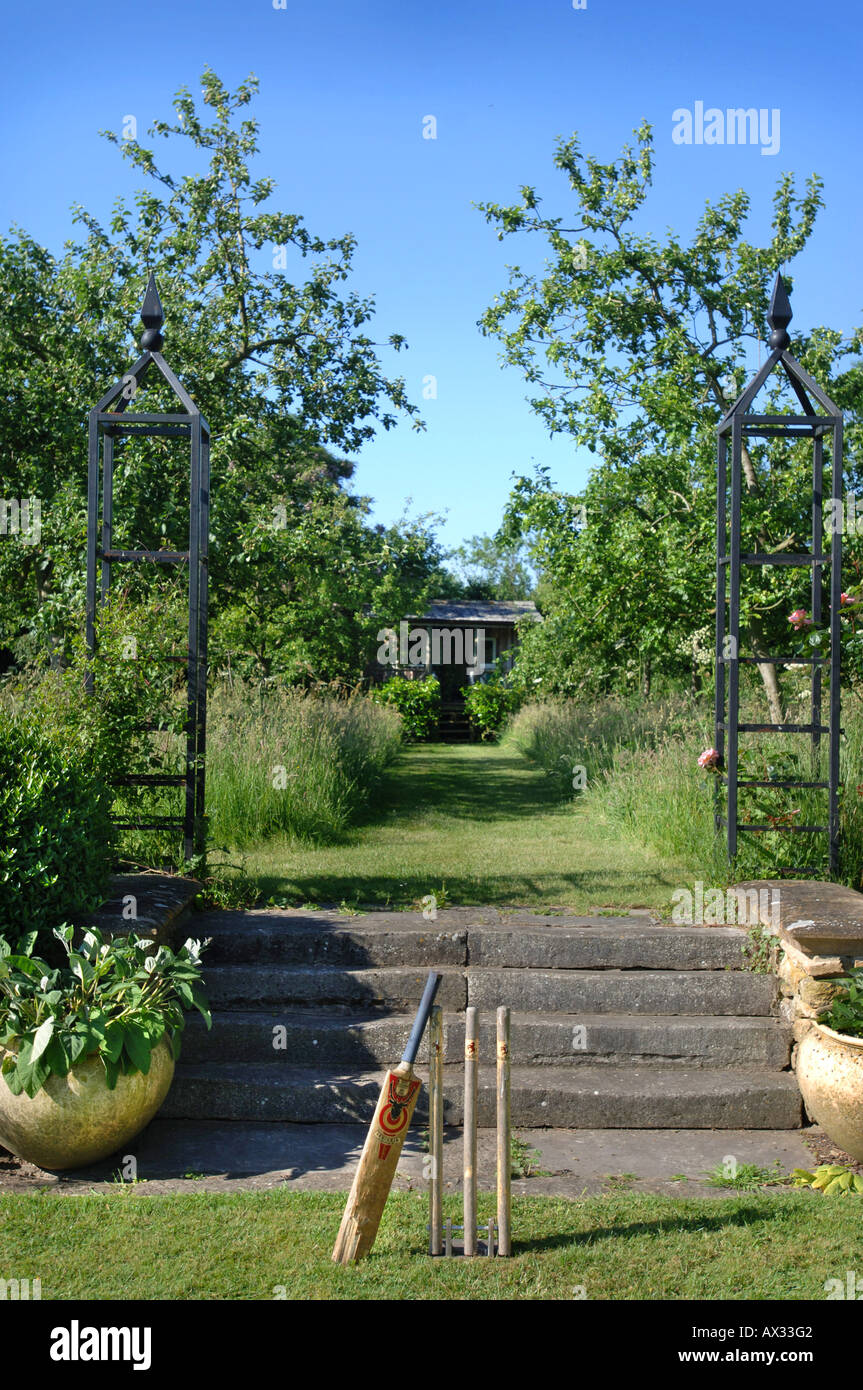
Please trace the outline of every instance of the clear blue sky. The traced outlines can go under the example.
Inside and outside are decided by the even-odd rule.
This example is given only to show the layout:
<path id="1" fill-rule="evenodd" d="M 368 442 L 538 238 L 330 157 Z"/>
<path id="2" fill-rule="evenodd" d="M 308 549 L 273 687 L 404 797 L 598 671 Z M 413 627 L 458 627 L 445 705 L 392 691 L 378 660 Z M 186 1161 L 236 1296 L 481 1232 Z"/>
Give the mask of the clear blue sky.
<path id="1" fill-rule="evenodd" d="M 68 208 L 76 200 L 104 219 L 115 196 L 141 182 L 97 132 L 135 114 L 141 139 L 153 117 L 171 117 L 171 96 L 181 84 L 193 90 L 206 63 L 232 88 L 252 71 L 260 78 L 261 171 L 280 185 L 274 205 L 303 214 L 311 231 L 330 237 L 350 230 L 358 239 L 355 288 L 378 299 L 374 337 L 403 332 L 411 349 L 393 360 L 429 425 L 423 436 L 406 426 L 380 436 L 357 455 L 357 488 L 374 496 L 379 519 L 394 520 L 410 495 L 415 510 L 448 510 L 447 543 L 496 528 L 514 475 L 546 462 L 561 487 L 578 488 L 588 464 L 564 438 L 551 439 L 529 410 L 520 374 L 499 366 L 495 341 L 480 337 L 475 321 L 506 280 L 506 262 L 531 259 L 528 247 L 511 238 L 501 244 L 471 203 L 478 200 L 514 201 L 523 182 L 538 186 L 549 210 L 568 211 L 568 191 L 551 166 L 554 139 L 578 129 L 585 149 L 611 161 L 643 117 L 655 125 L 659 165 L 644 230 L 689 232 L 707 198 L 743 186 L 753 195 L 752 240 L 766 235 L 772 192 L 783 170 L 825 177 L 827 204 L 810 247 L 794 265 L 796 322 L 830 324 L 848 333 L 863 317 L 859 246 L 862 191 L 860 139 L 861 12 L 855 0 L 695 3 L 691 0 L 589 0 L 582 11 L 565 0 L 289 0 L 278 10 L 271 0 L 150 0 L 144 5 L 88 0 L 67 4 L 3 0 L 0 29 L 5 54 L 0 141 L 0 227 L 16 222 L 56 252 L 73 230 Z M 672 112 L 699 102 L 706 106 L 781 109 L 781 145 L 777 155 L 762 155 L 759 146 L 677 145 L 672 140 Z M 438 378 L 438 400 L 421 400 L 425 375 Z M 426 115 L 437 117 L 437 140 L 421 138 Z"/>

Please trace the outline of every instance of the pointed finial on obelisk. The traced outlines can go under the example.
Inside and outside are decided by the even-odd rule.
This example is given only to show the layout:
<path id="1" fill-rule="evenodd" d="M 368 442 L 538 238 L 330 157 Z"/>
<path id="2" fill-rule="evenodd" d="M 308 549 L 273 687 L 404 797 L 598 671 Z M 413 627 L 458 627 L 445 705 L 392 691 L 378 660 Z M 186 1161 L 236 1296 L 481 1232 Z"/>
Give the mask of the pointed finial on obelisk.
<path id="1" fill-rule="evenodd" d="M 156 352 L 160 351 L 163 345 L 163 337 L 160 331 L 163 321 L 163 312 L 154 273 L 151 271 L 141 311 L 141 318 L 145 328 L 140 341 L 141 350 Z"/>
<path id="2" fill-rule="evenodd" d="M 790 338 L 786 329 L 792 318 L 792 311 L 781 273 L 777 271 L 769 307 L 767 320 L 772 330 L 769 339 L 770 348 L 784 350 L 790 345 Z"/>

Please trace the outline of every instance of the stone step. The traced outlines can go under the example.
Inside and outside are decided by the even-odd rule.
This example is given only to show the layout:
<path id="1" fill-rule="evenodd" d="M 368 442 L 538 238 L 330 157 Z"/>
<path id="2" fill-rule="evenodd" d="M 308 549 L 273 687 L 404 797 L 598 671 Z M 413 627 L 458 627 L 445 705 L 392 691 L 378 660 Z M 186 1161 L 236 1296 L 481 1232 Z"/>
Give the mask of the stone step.
<path id="1" fill-rule="evenodd" d="M 491 1009 L 505 1004 L 518 1011 L 562 1012 L 570 1014 L 599 1013 L 662 1015 L 707 1015 L 768 1016 L 778 992 L 778 983 L 774 976 L 738 971 L 660 971 L 606 970 L 602 971 L 472 968 L 468 969 L 468 1004 Z"/>
<path id="2" fill-rule="evenodd" d="M 675 1197 L 739 1198 L 738 1192 L 709 1186 L 703 1179 L 731 1153 L 739 1163 L 768 1168 L 778 1161 L 784 1171 L 812 1165 L 812 1154 L 804 1142 L 805 1130 L 740 1130 L 556 1129 L 521 1127 L 516 1131 L 526 1146 L 540 1150 L 539 1165 L 549 1176 L 513 1177 L 513 1195 L 579 1198 L 613 1192 L 616 1175 L 633 1174 L 636 1191 Z M 159 1117 L 133 1143 L 138 1178 L 160 1193 L 231 1192 L 279 1187 L 285 1190 L 347 1191 L 353 1181 L 366 1131 L 358 1124 L 170 1120 Z M 117 1187 L 117 1157 L 62 1176 L 41 1174 L 38 1186 L 63 1194 L 115 1196 Z M 406 1139 L 392 1190 L 425 1190 L 423 1127 L 414 1124 Z M 463 1131 L 455 1125 L 444 1129 L 443 1172 L 445 1191 L 460 1195 L 463 1175 Z M 493 1127 L 478 1130 L 476 1174 L 480 1193 L 494 1193 L 496 1185 L 496 1136 Z M 689 1181 L 673 1180 L 682 1173 Z"/>
<path id="3" fill-rule="evenodd" d="M 294 1005 L 341 1007 L 343 1011 L 362 1009 L 372 1012 L 396 1008 L 415 1009 L 422 995 L 427 977 L 427 969 L 410 967 L 371 968 L 352 970 L 329 966 L 297 966 L 280 964 L 248 965 L 206 966 L 203 975 L 204 988 L 213 1009 L 288 1007 Z M 467 982 L 463 969 L 444 967 L 437 1000 L 445 1009 L 460 1010 L 466 1006 Z"/>
<path id="4" fill-rule="evenodd" d="M 691 1129 L 794 1129 L 802 1124 L 800 1093 L 792 1074 L 755 1070 L 684 1069 L 650 1066 L 514 1067 L 512 1074 L 512 1123 L 516 1127 Z M 370 1120 L 381 1085 L 381 1072 L 346 1074 L 316 1067 L 180 1062 L 174 1083 L 160 1114 L 160 1118 L 317 1123 L 352 1122 L 363 1126 Z M 445 1120 L 455 1125 L 462 1121 L 462 1068 L 452 1067 L 445 1072 Z M 481 1127 L 495 1124 L 495 1078 L 493 1068 L 480 1068 L 478 1114 Z M 427 1120 L 427 1087 L 423 1085 L 418 1106 L 419 1123 Z"/>
<path id="5" fill-rule="evenodd" d="M 445 1009 L 462 1010 L 468 1003 L 491 1009 L 505 1004 L 518 1011 L 581 1014 L 607 1013 L 769 1016 L 778 984 L 774 976 L 738 971 L 652 971 L 469 968 L 443 967 L 438 1001 Z M 402 966 L 351 970 L 331 966 L 219 965 L 205 968 L 204 985 L 215 1010 L 323 1005 L 366 1010 L 414 1009 L 427 979 L 425 969 Z"/>
<path id="6" fill-rule="evenodd" d="M 471 967 L 522 969 L 697 971 L 741 971 L 744 964 L 743 949 L 748 936 L 738 928 L 677 927 L 634 923 L 631 919 L 620 919 L 611 924 L 583 926 L 479 926 L 468 929 L 468 961 Z"/>
<path id="7" fill-rule="evenodd" d="M 738 928 L 665 927 L 630 918 L 542 918 L 520 915 L 515 922 L 472 923 L 468 912 L 441 911 L 435 921 L 426 920 L 418 913 L 375 913 L 353 919 L 335 914 L 308 915 L 253 911 L 207 915 L 195 922 L 196 934 L 210 938 L 205 960 L 211 964 L 276 962 L 301 965 L 336 965 L 351 969 L 398 966 L 465 965 L 505 968 L 712 970 L 742 968 L 746 934 Z"/>
<path id="8" fill-rule="evenodd" d="M 434 922 L 423 920 L 420 914 L 370 913 L 371 921 L 343 917 L 298 919 L 292 913 L 252 912 L 219 914 L 221 920 L 200 922 L 200 935 L 210 939 L 204 957 L 207 964 L 274 962 L 299 965 L 333 965 L 355 970 L 369 967 L 466 965 L 467 959 L 467 930 L 463 925 L 441 930 Z"/>
<path id="9" fill-rule="evenodd" d="M 670 1066 L 786 1068 L 790 1062 L 791 1029 L 777 1019 L 754 1017 L 675 1016 L 634 1018 L 626 1014 L 562 1015 L 514 1012 L 511 1023 L 512 1052 L 522 1065 L 533 1066 L 658 1062 Z M 188 1017 L 182 1052 L 183 1062 L 227 1061 L 266 1064 L 275 1059 L 282 1064 L 382 1068 L 401 1056 L 413 1022 L 410 1014 L 359 1017 L 314 1010 L 280 1009 L 215 1013 L 211 1032 L 197 1014 Z M 464 1039 L 464 1014 L 450 1013 L 444 1016 L 445 1058 L 447 1066 L 462 1063 Z M 495 1013 L 489 1009 L 480 1014 L 480 1055 L 490 1059 L 495 1055 Z"/>

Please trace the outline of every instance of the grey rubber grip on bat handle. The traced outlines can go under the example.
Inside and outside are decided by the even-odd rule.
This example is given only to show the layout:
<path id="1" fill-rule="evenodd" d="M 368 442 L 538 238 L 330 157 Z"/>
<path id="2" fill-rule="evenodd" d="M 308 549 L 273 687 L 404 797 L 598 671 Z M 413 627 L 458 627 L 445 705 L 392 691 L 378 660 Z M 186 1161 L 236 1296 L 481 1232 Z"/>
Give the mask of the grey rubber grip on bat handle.
<path id="1" fill-rule="evenodd" d="M 416 1059 L 421 1041 L 443 976 L 432 969 L 429 974 L 422 998 L 405 1051 L 401 1062 L 413 1065 Z"/>

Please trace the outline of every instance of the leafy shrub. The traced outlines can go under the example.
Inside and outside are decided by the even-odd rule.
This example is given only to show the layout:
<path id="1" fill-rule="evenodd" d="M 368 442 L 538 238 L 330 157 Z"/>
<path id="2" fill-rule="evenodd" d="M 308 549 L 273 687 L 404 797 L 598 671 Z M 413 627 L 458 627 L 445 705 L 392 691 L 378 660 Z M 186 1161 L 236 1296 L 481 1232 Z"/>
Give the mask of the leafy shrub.
<path id="1" fill-rule="evenodd" d="M 88 758 L 99 765 L 106 780 L 135 773 L 184 770 L 186 705 L 186 668 L 183 654 L 187 646 L 185 609 L 176 588 L 167 586 L 137 597 L 124 591 L 112 591 L 110 602 L 96 614 L 97 651 L 92 656 L 87 652 L 82 631 L 70 640 L 63 669 L 41 673 L 36 683 L 18 690 L 18 701 L 37 712 L 41 721 L 84 747 Z M 131 812 L 136 792 L 125 790 L 123 813 Z M 166 755 L 172 766 L 162 767 Z M 93 693 L 87 693 L 89 679 Z"/>
<path id="2" fill-rule="evenodd" d="M 0 708 L 0 760 L 3 770 L 0 782 L 0 934 L 14 944 L 23 933 L 54 928 L 67 917 L 96 908 L 102 900 L 111 862 L 109 811 L 111 792 L 104 784 L 99 766 L 87 757 L 86 741 L 67 738 L 62 730 L 38 726 L 33 716 L 14 715 Z"/>
<path id="3" fill-rule="evenodd" d="M 133 819 L 155 809 L 145 788 L 117 788 L 117 780 L 131 774 L 184 771 L 185 669 L 182 653 L 186 645 L 183 601 L 176 585 L 165 584 L 148 592 L 112 591 L 111 600 L 97 615 L 97 652 L 89 655 L 83 638 L 84 620 L 65 646 L 61 669 L 24 673 L 2 690 L 2 706 L 29 743 L 19 756 L 10 749 L 4 751 L 5 768 L 20 770 L 0 795 L 0 885 L 7 885 L 0 908 L 0 930 L 13 938 L 20 931 L 49 928 L 100 903 L 111 863 L 109 813 Z M 181 814 L 176 792 L 173 805 L 163 808 Z"/>
<path id="4" fill-rule="evenodd" d="M 483 740 L 493 740 L 499 735 L 507 719 L 519 708 L 522 698 L 499 678 L 473 683 L 462 691 L 465 698 L 465 710 L 471 725 L 480 735 Z"/>
<path id="5" fill-rule="evenodd" d="M 396 674 L 372 692 L 372 698 L 378 703 L 386 704 L 395 708 L 401 716 L 404 736 L 409 742 L 427 738 L 437 725 L 440 711 L 441 697 L 440 684 L 434 676 L 416 680 Z"/>
<path id="6" fill-rule="evenodd" d="M 845 992 L 834 999 L 828 1012 L 821 1015 L 819 1021 L 838 1033 L 853 1037 L 863 1037 L 863 969 L 858 968 L 850 972 L 849 976 L 834 981 L 844 987 Z"/>
<path id="7" fill-rule="evenodd" d="M 165 1038 L 170 1043 L 175 1059 L 179 1054 L 185 1009 L 196 1007 L 211 1026 L 210 1013 L 200 983 L 200 943 L 189 940 L 176 955 L 166 946 L 155 947 L 149 938 L 117 937 L 107 944 L 96 929 L 85 934 L 79 947 L 73 948 L 73 929 L 67 925 L 53 932 L 65 950 L 68 964 L 56 969 L 28 954 L 15 954 L 0 943 L 0 1045 L 7 1049 L 1 1072 L 14 1095 L 35 1096 L 51 1074 L 65 1077 L 78 1060 L 97 1054 L 104 1065 L 108 1089 L 114 1089 L 119 1074 L 148 1073 L 153 1049 Z M 24 944 L 32 950 L 32 938 Z"/>

